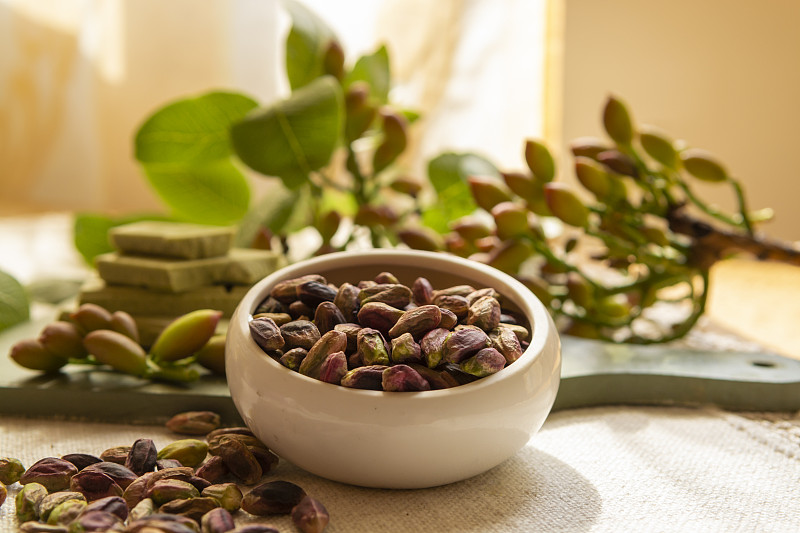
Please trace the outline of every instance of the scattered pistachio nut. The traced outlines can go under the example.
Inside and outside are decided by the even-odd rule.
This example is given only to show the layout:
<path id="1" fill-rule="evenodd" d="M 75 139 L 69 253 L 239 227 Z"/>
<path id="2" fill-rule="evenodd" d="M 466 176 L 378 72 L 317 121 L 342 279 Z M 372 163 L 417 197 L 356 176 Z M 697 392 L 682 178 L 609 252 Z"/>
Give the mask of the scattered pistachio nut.
<path id="1" fill-rule="evenodd" d="M 310 496 L 306 496 L 291 510 L 291 516 L 293 524 L 303 533 L 322 533 L 329 523 L 330 517 L 328 512 L 324 505 L 316 499 Z"/>
<path id="2" fill-rule="evenodd" d="M 19 459 L 7 457 L 0 458 L 0 483 L 7 485 L 17 482 L 25 471 L 26 470 L 23 464 Z"/>
<path id="3" fill-rule="evenodd" d="M 206 435 L 221 426 L 221 418 L 219 414 L 211 411 L 188 411 L 174 415 L 171 419 L 166 422 L 166 427 L 176 433 L 188 435 Z"/>
<path id="4" fill-rule="evenodd" d="M 292 510 L 306 495 L 305 491 L 296 484 L 282 480 L 277 480 L 264 483 L 255 487 L 243 497 L 241 508 L 252 515 L 262 516 L 280 514 L 289 514 Z"/>
<path id="5" fill-rule="evenodd" d="M 20 477 L 19 483 L 25 485 L 29 483 L 38 483 L 44 486 L 48 492 L 53 492 L 63 490 L 69 487 L 72 477 L 78 473 L 78 469 L 71 463 L 62 459 L 52 457 L 48 457 L 39 460 L 29 467 Z"/>
<path id="6" fill-rule="evenodd" d="M 181 439 L 171 443 L 159 450 L 157 456 L 158 459 L 176 459 L 183 465 L 187 467 L 195 467 L 201 464 L 206 457 L 208 450 L 208 443 L 195 439 Z"/>
<path id="7" fill-rule="evenodd" d="M 15 506 L 17 518 L 21 522 L 25 522 L 39 519 L 39 505 L 44 498 L 48 495 L 48 491 L 45 486 L 37 482 L 31 482 L 24 485 L 15 498 Z"/>

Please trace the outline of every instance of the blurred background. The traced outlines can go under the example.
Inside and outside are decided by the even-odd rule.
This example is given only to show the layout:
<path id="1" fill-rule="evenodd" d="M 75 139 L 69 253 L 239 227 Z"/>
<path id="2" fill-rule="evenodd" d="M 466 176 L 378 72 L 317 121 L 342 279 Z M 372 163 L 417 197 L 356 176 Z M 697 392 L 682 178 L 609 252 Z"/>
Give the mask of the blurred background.
<path id="1" fill-rule="evenodd" d="M 795 205 L 799 184 L 793 156 L 800 116 L 800 72 L 795 67 L 800 47 L 800 3 L 795 0 L 724 0 L 643 2 L 635 0 L 369 0 L 303 0 L 330 24 L 341 40 L 350 61 L 386 42 L 396 84 L 392 99 L 420 111 L 424 118 L 416 127 L 410 167 L 422 173 L 426 160 L 444 150 L 478 151 L 509 171 L 523 167 L 522 149 L 525 138 L 544 138 L 560 157 L 562 179 L 572 180 L 567 142 L 576 137 L 601 134 L 600 112 L 608 93 L 626 100 L 638 122 L 656 125 L 691 145 L 712 151 L 745 186 L 752 208 L 773 207 L 777 218 L 762 229 L 773 237 L 800 241 L 800 211 Z M 163 209 L 132 158 L 133 134 L 149 113 L 171 100 L 216 88 L 240 90 L 265 104 L 288 93 L 281 56 L 289 21 L 277 0 L 0 0 L 0 217 L 48 211 L 96 211 L 115 214 Z M 725 208 L 733 205 L 727 193 L 708 186 L 700 191 Z"/>

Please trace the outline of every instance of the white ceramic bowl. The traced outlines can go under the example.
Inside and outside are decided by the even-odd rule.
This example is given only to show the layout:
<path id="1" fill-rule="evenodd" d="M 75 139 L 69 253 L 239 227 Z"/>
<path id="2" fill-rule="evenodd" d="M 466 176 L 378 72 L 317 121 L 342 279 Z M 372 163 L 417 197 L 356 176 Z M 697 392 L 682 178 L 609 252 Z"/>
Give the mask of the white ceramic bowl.
<path id="1" fill-rule="evenodd" d="M 560 341 L 550 316 L 539 300 L 519 282 L 494 268 L 446 254 L 403 250 L 377 250 L 331 254 L 290 265 L 261 280 L 243 298 L 229 324 L 226 349 L 226 373 L 231 396 L 246 425 L 279 456 L 310 472 L 332 480 L 362 486 L 384 488 L 422 488 L 459 481 L 491 469 L 517 453 L 541 427 L 553 404 L 559 384 L 561 360 Z M 415 392 L 387 392 L 351 389 L 313 379 L 286 368 L 265 354 L 251 338 L 248 324 L 255 309 L 278 281 L 316 272 L 337 285 L 371 278 L 383 271 L 390 271 L 409 286 L 417 276 L 425 276 L 436 289 L 464 283 L 477 287 L 493 287 L 526 316 L 533 329 L 530 345 L 520 359 L 492 376 L 449 389 Z"/>

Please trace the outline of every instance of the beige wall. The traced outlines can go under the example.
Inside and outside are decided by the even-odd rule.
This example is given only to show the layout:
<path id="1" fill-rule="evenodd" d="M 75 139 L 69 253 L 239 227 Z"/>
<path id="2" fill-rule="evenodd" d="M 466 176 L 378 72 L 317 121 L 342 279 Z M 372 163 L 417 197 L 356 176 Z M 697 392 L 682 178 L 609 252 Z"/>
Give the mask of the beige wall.
<path id="1" fill-rule="evenodd" d="M 277 1 L 263 0 L 258 4 L 237 0 L 168 0 L 0 0 L 0 205 L 0 216 L 42 210 L 95 210 L 113 213 L 164 210 L 132 157 L 134 132 L 149 113 L 171 100 L 215 89 L 242 90 L 263 101 L 277 96 Z M 249 29 L 247 41 L 241 34 Z"/>
<path id="2" fill-rule="evenodd" d="M 628 102 L 638 122 L 656 125 L 694 146 L 710 150 L 726 163 L 731 173 L 743 180 L 752 208 L 773 207 L 777 218 L 761 228 L 770 236 L 800 241 L 800 168 L 797 148 L 800 136 L 800 2 L 793 0 L 561 0 L 564 30 L 562 76 L 556 77 L 561 86 L 555 88 L 564 118 L 556 137 L 561 145 L 578 136 L 601 135 L 600 110 L 607 95 L 612 92 Z M 705 187 L 701 193 L 718 195 L 718 205 L 732 206 L 727 189 L 720 196 L 719 189 Z"/>

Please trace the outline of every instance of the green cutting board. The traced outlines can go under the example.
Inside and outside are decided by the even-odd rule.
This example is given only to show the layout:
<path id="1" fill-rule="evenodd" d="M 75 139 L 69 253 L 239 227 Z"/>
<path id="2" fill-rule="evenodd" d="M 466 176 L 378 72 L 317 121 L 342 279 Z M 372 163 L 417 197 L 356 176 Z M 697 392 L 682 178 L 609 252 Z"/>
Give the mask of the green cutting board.
<path id="1" fill-rule="evenodd" d="M 720 352 L 684 350 L 665 346 L 642 346 L 611 344 L 565 336 L 562 340 L 562 378 L 554 410 L 605 405 L 712 405 L 731 410 L 800 411 L 800 361 L 769 353 Z M 0 333 L 0 415 L 51 416 L 128 423 L 161 423 L 176 413 L 189 410 L 211 410 L 220 414 L 227 424 L 239 424 L 241 420 L 232 402 L 225 379 L 206 375 L 195 383 L 184 385 L 152 382 L 114 372 L 68 366 L 58 374 L 46 375 L 19 367 L 7 355 L 14 342 L 24 338 L 36 337 L 47 321 L 30 321 Z"/>

